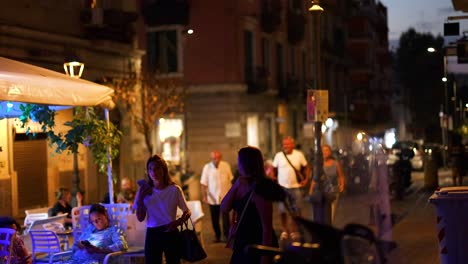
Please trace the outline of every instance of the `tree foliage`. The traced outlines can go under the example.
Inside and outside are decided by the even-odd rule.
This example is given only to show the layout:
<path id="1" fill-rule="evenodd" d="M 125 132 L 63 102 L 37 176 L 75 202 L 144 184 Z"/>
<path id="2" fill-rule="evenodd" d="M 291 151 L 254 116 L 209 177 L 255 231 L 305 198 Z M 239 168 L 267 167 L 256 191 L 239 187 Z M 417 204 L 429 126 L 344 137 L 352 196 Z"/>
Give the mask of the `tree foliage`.
<path id="1" fill-rule="evenodd" d="M 443 38 L 439 36 L 435 37 L 429 33 L 418 33 L 414 29 L 410 29 L 401 35 L 399 43 L 399 47 L 396 52 L 395 69 L 397 75 L 403 87 L 403 93 L 404 101 L 409 108 L 412 114 L 412 127 L 427 128 L 439 123 L 438 113 L 443 102 L 444 86 L 441 80 L 444 74 L 443 55 Z M 431 46 L 437 51 L 431 54 L 426 50 Z"/>
<path id="2" fill-rule="evenodd" d="M 182 82 L 179 78 L 173 78 L 163 77 L 151 72 L 144 72 L 140 75 L 132 74 L 125 78 L 105 78 L 104 83 L 114 89 L 114 100 L 122 113 L 128 113 L 138 132 L 142 133 L 145 139 L 145 143 L 149 152 L 153 154 L 153 146 L 151 140 L 153 131 L 156 129 L 158 120 L 162 117 L 182 112 L 184 107 L 183 100 L 185 96 L 185 88 Z"/>
<path id="3" fill-rule="evenodd" d="M 30 120 L 38 122 L 41 126 L 42 132 L 46 133 L 48 139 L 51 147 L 55 148 L 55 152 L 60 153 L 67 151 L 70 153 L 78 153 L 78 145 L 82 144 L 89 148 L 94 158 L 95 163 L 98 165 L 100 172 L 104 172 L 107 162 L 108 164 L 107 149 L 109 145 L 111 152 L 111 160 L 118 156 L 121 133 L 111 122 L 108 127 L 107 121 L 100 118 L 95 112 L 95 108 L 91 107 L 76 107 L 74 117 L 71 121 L 65 122 L 64 125 L 71 128 L 65 134 L 54 132 L 56 112 L 46 105 L 30 104 L 21 104 L 20 107 L 22 114 L 19 119 L 22 127 L 26 126 Z M 34 136 L 34 135 L 27 126 L 26 134 Z"/>

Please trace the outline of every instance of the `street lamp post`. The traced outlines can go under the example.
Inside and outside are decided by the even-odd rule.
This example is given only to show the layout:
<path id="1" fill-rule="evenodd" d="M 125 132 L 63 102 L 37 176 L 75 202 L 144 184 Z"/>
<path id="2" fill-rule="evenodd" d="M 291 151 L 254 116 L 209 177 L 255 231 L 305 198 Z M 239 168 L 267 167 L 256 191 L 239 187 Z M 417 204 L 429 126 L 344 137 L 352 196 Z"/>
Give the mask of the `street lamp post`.
<path id="1" fill-rule="evenodd" d="M 443 156 L 443 163 L 444 167 L 447 167 L 448 153 L 448 147 L 449 143 L 448 138 L 448 128 L 449 110 L 448 112 L 449 107 L 448 100 L 447 69 L 447 57 L 444 49 L 443 60 L 443 64 L 444 76 L 442 80 L 444 84 L 444 106 L 443 127 L 443 131 L 442 129 L 443 135 L 443 145 L 444 149 Z"/>
<path id="2" fill-rule="evenodd" d="M 77 154 L 78 148 L 73 154 L 73 179 L 72 184 L 73 182 L 72 191 L 72 203 L 77 203 L 76 199 L 76 195 L 78 192 L 82 193 L 81 189 L 80 188 L 79 169 L 78 162 L 78 152 Z M 74 78 L 81 78 L 84 68 L 84 63 L 83 63 L 76 61 L 70 61 L 63 64 L 66 74 Z M 75 114 L 75 109 L 74 111 L 74 116 Z"/>
<path id="3" fill-rule="evenodd" d="M 443 54 L 443 76 L 442 81 L 444 84 L 444 101 L 442 109 L 440 116 L 441 122 L 440 121 L 442 135 L 442 139 L 443 151 L 442 156 L 443 162 L 443 166 L 447 168 L 448 150 L 448 116 L 449 118 L 448 110 L 449 106 L 448 102 L 447 71 L 447 59 L 446 52 L 444 49 Z M 426 49 L 428 52 L 433 53 L 437 51 L 434 47 L 430 47 Z"/>
<path id="4" fill-rule="evenodd" d="M 312 6 L 308 9 L 316 18 L 315 24 L 316 28 L 315 33 L 315 45 L 316 75 L 314 89 L 318 90 L 323 88 L 322 84 L 321 71 L 321 35 L 320 31 L 321 27 L 320 22 L 321 13 L 325 10 L 320 5 L 319 0 L 312 0 Z M 314 158 L 313 181 L 315 181 L 314 192 L 320 192 L 322 189 L 320 178 L 323 173 L 323 159 L 321 147 L 322 127 L 322 122 L 316 119 L 314 126 Z M 321 201 L 312 201 L 313 205 L 314 221 L 321 223 L 323 223 L 331 221 L 331 217 L 326 217 L 326 206 L 322 198 Z M 317 118 L 317 115 L 314 116 Z"/>

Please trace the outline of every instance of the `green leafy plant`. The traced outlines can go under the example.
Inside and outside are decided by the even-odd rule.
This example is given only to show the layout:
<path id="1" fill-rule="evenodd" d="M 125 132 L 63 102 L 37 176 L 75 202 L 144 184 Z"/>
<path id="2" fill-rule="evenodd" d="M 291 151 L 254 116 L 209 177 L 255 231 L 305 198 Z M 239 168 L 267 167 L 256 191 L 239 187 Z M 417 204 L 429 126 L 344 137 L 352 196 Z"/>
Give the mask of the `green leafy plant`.
<path id="1" fill-rule="evenodd" d="M 66 134 L 54 132 L 55 122 L 55 111 L 46 105 L 28 104 L 23 104 L 19 107 L 23 114 L 20 116 L 21 126 L 25 127 L 30 120 L 38 122 L 41 126 L 42 132 L 46 133 L 51 147 L 55 147 L 55 153 L 62 153 L 67 150 L 70 153 L 77 153 L 80 143 L 90 149 L 96 164 L 99 166 L 99 171 L 104 173 L 108 159 L 108 146 L 110 149 L 110 154 L 111 160 L 118 156 L 120 140 L 122 134 L 115 125 L 111 123 L 107 124 L 105 120 L 99 118 L 94 107 L 76 107 L 74 117 L 72 121 L 65 122 L 64 125 L 70 127 Z M 25 134 L 33 134 L 28 126 Z"/>

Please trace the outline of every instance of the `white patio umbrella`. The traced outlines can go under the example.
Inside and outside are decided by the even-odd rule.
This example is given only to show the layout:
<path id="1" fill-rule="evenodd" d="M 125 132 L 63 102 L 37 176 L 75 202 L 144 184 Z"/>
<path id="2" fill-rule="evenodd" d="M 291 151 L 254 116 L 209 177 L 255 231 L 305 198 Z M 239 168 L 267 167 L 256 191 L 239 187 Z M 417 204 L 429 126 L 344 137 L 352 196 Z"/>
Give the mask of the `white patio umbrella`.
<path id="1" fill-rule="evenodd" d="M 49 105 L 51 109 L 58 110 L 78 106 L 91 106 L 104 105 L 106 112 L 106 120 L 109 124 L 108 106 L 112 105 L 111 95 L 113 95 L 114 90 L 106 86 L 81 79 L 74 78 L 61 73 L 36 66 L 5 58 L 0 56 L 0 119 L 20 116 L 22 112 L 18 109 L 21 103 L 25 103 Z M 108 164 L 107 169 L 109 193 L 111 202 L 113 201 L 112 169 L 110 155 L 110 147 L 108 147 Z"/>

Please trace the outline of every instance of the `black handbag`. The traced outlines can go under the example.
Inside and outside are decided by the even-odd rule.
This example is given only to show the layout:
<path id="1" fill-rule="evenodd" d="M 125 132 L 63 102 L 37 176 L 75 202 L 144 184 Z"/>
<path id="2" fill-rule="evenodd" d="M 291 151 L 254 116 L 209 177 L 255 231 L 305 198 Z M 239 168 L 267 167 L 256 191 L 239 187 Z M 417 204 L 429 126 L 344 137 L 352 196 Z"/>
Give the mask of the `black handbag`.
<path id="1" fill-rule="evenodd" d="M 194 225 L 190 218 L 189 218 L 192 225 L 192 229 L 188 229 L 188 219 L 182 224 L 180 233 L 180 238 L 181 258 L 185 260 L 190 262 L 194 262 L 199 261 L 205 259 L 207 255 L 200 242 L 197 236 Z"/>

